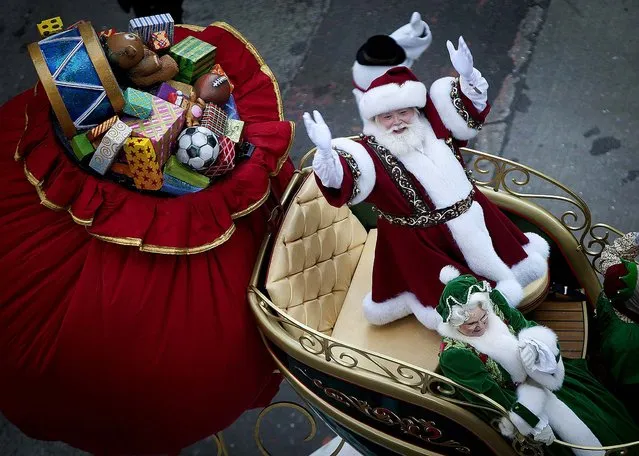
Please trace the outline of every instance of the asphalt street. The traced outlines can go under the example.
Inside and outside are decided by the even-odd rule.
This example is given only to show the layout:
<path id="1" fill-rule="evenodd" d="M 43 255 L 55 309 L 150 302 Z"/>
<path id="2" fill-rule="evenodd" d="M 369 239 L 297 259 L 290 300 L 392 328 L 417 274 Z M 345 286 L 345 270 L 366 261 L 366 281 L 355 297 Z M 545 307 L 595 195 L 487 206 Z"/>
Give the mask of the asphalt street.
<path id="1" fill-rule="evenodd" d="M 198 2 L 184 0 L 184 23 L 203 25 L 219 20 L 232 24 L 255 45 L 280 82 L 287 118 L 298 123 L 292 157 L 296 162 L 311 146 L 301 121 L 302 112 L 316 108 L 322 112 L 335 137 L 359 133 L 360 121 L 352 96 L 350 69 L 357 49 L 369 35 L 390 32 L 407 22 L 412 11 L 420 11 L 432 30 L 434 42 L 413 70 L 426 83 L 453 72 L 445 46 L 446 39 L 455 40 L 462 33 L 473 53 L 475 63 L 490 83 L 489 98 L 494 107 L 486 126 L 473 146 L 530 166 L 562 182 L 587 201 L 595 222 L 606 222 L 624 231 L 639 230 L 639 139 L 635 132 L 639 130 L 639 86 L 635 81 L 639 68 L 639 39 L 635 27 L 639 20 L 639 5 L 631 0 L 444 0 L 391 2 L 378 0 L 354 1 L 304 0 Z M 84 18 L 92 21 L 96 29 L 110 26 L 123 31 L 133 13 L 122 12 L 115 0 L 52 0 L 7 0 L 0 22 L 0 45 L 9 70 L 0 74 L 0 103 L 35 84 L 37 78 L 25 46 L 38 38 L 35 24 L 44 18 L 60 15 L 67 25 Z M 310 453 L 333 434 L 323 425 L 314 441 L 300 444 L 307 430 L 302 417 L 294 414 L 274 416 L 267 421 L 272 454 L 304 455 Z M 85 454 L 62 444 L 30 440 L 0 416 L 0 455 L 25 456 L 43 455 L 74 456 Z M 256 411 L 247 413 L 224 433 L 229 454 L 260 454 L 251 438 Z M 185 455 L 216 455 L 214 442 L 209 439 L 184 450 Z M 295 400 L 295 395 L 285 384 L 277 399 Z"/>

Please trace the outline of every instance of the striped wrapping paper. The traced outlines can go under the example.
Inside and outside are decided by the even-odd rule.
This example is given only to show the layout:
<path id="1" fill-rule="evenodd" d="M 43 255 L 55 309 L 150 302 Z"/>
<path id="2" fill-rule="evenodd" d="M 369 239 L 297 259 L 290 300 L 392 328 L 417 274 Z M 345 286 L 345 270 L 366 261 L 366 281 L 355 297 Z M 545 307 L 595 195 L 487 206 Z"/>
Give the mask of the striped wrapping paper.
<path id="1" fill-rule="evenodd" d="M 119 120 L 117 115 L 114 116 L 98 125 L 87 132 L 87 139 L 90 141 L 96 141 L 102 136 Z"/>
<path id="2" fill-rule="evenodd" d="M 179 73 L 173 78 L 177 81 L 192 84 L 201 76 L 209 72 L 215 63 L 216 47 L 192 36 L 188 37 L 171 47 L 169 54 L 178 64 L 179 68 Z"/>
<path id="3" fill-rule="evenodd" d="M 174 35 L 174 20 L 170 14 L 162 14 L 158 15 L 136 18 L 129 20 L 129 31 L 137 34 L 141 37 L 145 44 L 150 43 L 152 32 L 162 31 L 166 31 L 171 44 L 173 43 Z"/>

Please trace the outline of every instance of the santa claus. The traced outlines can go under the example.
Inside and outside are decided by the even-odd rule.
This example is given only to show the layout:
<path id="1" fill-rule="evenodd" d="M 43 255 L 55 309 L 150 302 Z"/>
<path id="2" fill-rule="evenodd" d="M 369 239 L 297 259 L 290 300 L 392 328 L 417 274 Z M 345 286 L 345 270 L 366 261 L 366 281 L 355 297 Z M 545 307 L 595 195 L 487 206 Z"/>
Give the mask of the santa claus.
<path id="1" fill-rule="evenodd" d="M 461 36 L 457 50 L 450 41 L 447 45 L 452 63 L 460 76 L 440 78 L 427 90 L 406 65 L 412 62 L 405 53 L 403 64 L 386 69 L 385 65 L 363 65 L 358 61 L 361 55 L 375 62 L 390 63 L 396 44 L 378 55 L 372 53 L 370 40 L 359 53 L 354 69 L 355 93 L 363 123 L 363 133 L 358 140 L 332 139 L 331 132 L 319 113 L 303 115 L 308 136 L 318 148 L 312 163 L 319 187 L 330 204 L 338 206 L 366 201 L 373 204 L 378 215 L 378 237 L 375 254 L 372 291 L 364 301 L 365 315 L 372 324 L 383 325 L 413 313 L 428 328 L 435 329 L 440 319 L 435 309 L 443 287 L 437 276 L 444 265 L 452 264 L 464 273 L 472 273 L 495 284 L 512 306 L 518 305 L 523 296 L 523 287 L 547 273 L 548 242 L 536 234 L 522 232 L 476 189 L 466 172 L 459 149 L 478 133 L 489 110 L 487 102 L 487 82 L 473 65 L 473 57 Z M 403 27 L 403 43 L 417 55 L 430 44 L 430 30 L 415 16 L 409 25 Z M 366 85 L 367 77 L 381 70 L 386 71 Z"/>
<path id="2" fill-rule="evenodd" d="M 510 307 L 499 290 L 493 290 L 489 284 L 470 275 L 460 275 L 456 268 L 446 267 L 441 272 L 441 280 L 446 284 L 437 308 L 442 318 L 437 330 L 443 337 L 439 367 L 448 378 L 478 393 L 484 394 L 507 409 L 509 414 L 501 419 L 500 430 L 506 437 L 514 437 L 515 430 L 549 446 L 547 454 L 567 454 L 566 448 L 552 444 L 556 437 L 574 445 L 595 447 L 628 443 L 636 440 L 639 430 L 622 404 L 591 375 L 584 359 L 565 359 L 561 357 L 556 334 L 548 328 L 526 320 L 519 311 Z M 486 405 L 480 397 L 464 392 L 460 392 L 470 403 Z M 574 450 L 575 455 L 603 455 L 604 451 Z"/>

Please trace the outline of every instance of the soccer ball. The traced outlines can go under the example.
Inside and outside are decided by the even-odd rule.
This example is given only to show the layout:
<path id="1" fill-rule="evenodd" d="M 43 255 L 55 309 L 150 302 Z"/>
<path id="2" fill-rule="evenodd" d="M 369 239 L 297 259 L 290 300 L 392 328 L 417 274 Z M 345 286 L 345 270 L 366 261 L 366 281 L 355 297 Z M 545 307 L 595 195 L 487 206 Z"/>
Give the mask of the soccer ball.
<path id="1" fill-rule="evenodd" d="M 207 128 L 201 126 L 187 127 L 178 137 L 178 144 L 177 157 L 180 162 L 187 165 L 195 170 L 201 170 L 206 168 L 210 165 L 217 159 L 219 152 L 219 143 L 213 132 Z"/>

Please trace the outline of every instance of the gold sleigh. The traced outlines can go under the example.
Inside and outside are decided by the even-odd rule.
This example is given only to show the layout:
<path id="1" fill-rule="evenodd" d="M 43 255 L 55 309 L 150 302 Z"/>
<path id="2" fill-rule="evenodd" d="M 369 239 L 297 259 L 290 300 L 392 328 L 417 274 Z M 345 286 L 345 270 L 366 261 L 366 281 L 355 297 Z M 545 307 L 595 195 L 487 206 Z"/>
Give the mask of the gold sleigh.
<path id="1" fill-rule="evenodd" d="M 508 412 L 487 396 L 470 392 L 483 400 L 479 407 L 461 399 L 458 390 L 467 390 L 437 372 L 440 337 L 419 324 L 412 316 L 382 327 L 368 325 L 362 313 L 362 298 L 370 290 L 376 231 L 368 206 L 333 208 L 323 198 L 307 165 L 315 152 L 313 148 L 304 158 L 281 200 L 278 229 L 264 239 L 247 294 L 266 346 L 280 371 L 310 407 L 345 440 L 363 453 L 414 455 L 452 454 L 541 455 L 544 447 L 520 434 L 511 442 L 501 436 L 495 423 Z M 596 298 L 600 292 L 599 257 L 603 248 L 621 232 L 606 224 L 593 224 L 588 206 L 575 192 L 553 179 L 529 167 L 476 150 L 463 149 L 479 189 L 518 224 L 540 232 L 551 244 L 550 274 L 526 287 L 523 305 L 527 316 L 557 331 L 564 357 L 585 358 L 589 349 L 589 327 Z M 639 448 L 639 441 L 599 448 L 609 454 L 622 454 Z M 595 450 L 558 441 L 561 446 Z M 478 411 L 493 418 L 487 420 L 477 417 Z"/>

